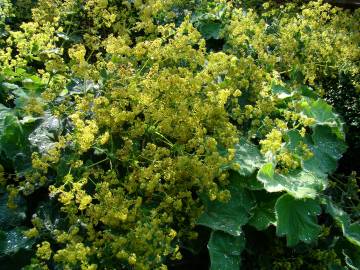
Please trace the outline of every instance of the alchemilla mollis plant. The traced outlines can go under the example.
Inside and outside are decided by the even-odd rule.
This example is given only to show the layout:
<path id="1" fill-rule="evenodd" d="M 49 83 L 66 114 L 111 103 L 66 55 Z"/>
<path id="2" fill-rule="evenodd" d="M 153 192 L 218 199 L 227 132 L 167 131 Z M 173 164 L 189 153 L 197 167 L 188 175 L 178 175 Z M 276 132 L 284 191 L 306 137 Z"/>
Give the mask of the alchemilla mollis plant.
<path id="1" fill-rule="evenodd" d="M 284 246 L 295 249 L 302 246 L 316 250 L 311 256 L 317 263 L 312 269 L 359 269 L 360 223 L 335 201 L 328 190 L 334 185 L 328 178 L 336 171 L 338 161 L 346 151 L 346 128 L 341 117 L 323 98 L 328 80 L 347 75 L 354 90 L 359 89 L 359 10 L 345 11 L 321 2 L 279 4 L 265 3 L 255 11 L 239 1 L 81 0 L 6 1 L 0 4 L 0 232 L 0 257 L 15 269 L 169 269 L 174 261 L 181 261 L 184 249 L 193 250 L 201 229 L 208 228 L 211 232 L 207 245 L 212 269 L 238 269 L 245 267 L 244 254 L 251 252 L 251 230 L 266 233 L 275 228 L 277 241 L 285 240 Z M 305 269 L 303 258 L 293 262 L 275 262 L 267 269 Z M 280 243 L 273 254 L 284 254 L 283 248 Z M 15 261 L 21 255 L 24 261 Z"/>

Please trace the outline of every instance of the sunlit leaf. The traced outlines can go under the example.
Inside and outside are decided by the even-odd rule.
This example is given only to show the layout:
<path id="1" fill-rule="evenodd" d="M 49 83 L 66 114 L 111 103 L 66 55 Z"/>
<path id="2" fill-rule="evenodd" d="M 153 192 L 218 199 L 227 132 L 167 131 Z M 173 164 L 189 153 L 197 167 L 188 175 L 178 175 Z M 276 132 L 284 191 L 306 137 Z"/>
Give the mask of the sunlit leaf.
<path id="1" fill-rule="evenodd" d="M 267 163 L 258 171 L 257 179 L 264 184 L 265 189 L 269 192 L 277 192 L 286 191 L 294 197 L 297 198 L 315 198 L 319 192 L 321 192 L 326 186 L 326 179 L 318 177 L 307 171 L 301 170 L 292 171 L 285 175 L 275 172 L 275 166 L 271 163 Z"/>

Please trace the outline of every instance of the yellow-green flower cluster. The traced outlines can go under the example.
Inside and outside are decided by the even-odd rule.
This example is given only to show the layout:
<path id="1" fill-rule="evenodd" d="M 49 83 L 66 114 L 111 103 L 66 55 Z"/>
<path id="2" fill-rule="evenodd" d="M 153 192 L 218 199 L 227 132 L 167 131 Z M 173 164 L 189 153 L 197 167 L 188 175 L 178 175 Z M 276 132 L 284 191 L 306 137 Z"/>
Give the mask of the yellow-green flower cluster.
<path id="1" fill-rule="evenodd" d="M 245 56 L 251 54 L 256 56 L 258 63 L 270 70 L 274 69 L 281 73 L 289 75 L 293 72 L 301 72 L 303 76 L 303 81 L 314 86 L 318 80 L 326 76 L 336 76 L 339 71 L 358 76 L 359 72 L 358 58 L 360 54 L 359 45 L 359 32 L 357 26 L 360 13 L 357 9 L 352 16 L 348 16 L 348 12 L 332 7 L 328 4 L 324 4 L 320 1 L 314 1 L 302 7 L 299 13 L 294 3 L 275 9 L 270 9 L 264 14 L 260 16 L 253 11 L 244 12 L 240 9 L 234 10 L 231 22 L 227 29 L 226 34 L 229 38 L 229 42 L 233 47 L 232 52 Z"/>
<path id="2" fill-rule="evenodd" d="M 178 239 L 196 239 L 195 225 L 203 207 L 198 195 L 203 194 L 213 200 L 228 201 L 231 193 L 226 189 L 229 179 L 223 168 L 235 158 L 235 147 L 240 135 L 260 141 L 261 153 L 274 157 L 283 172 L 300 167 L 300 161 L 284 148 L 284 135 L 291 129 L 297 129 L 304 137 L 315 119 L 301 115 L 295 104 L 300 98 L 286 104 L 271 91 L 273 83 L 281 85 L 293 71 L 300 71 L 304 76 L 303 83 L 314 84 L 316 91 L 321 92 L 321 87 L 315 84 L 321 77 L 341 71 L 357 75 L 360 68 L 354 64 L 359 52 L 355 23 L 358 12 L 351 16 L 341 11 L 315 2 L 303 7 L 299 14 L 292 5 L 264 14 L 276 21 L 277 30 L 270 29 L 266 20 L 252 11 L 246 13 L 225 1 L 213 1 L 228 7 L 230 19 L 222 34 L 227 37 L 227 49 L 220 52 L 207 50 L 206 41 L 185 13 L 181 24 L 174 20 L 176 7 L 190 7 L 192 1 L 137 0 L 133 1 L 98 0 L 39 0 L 37 6 L 32 9 L 32 18 L 10 34 L 6 41 L 7 47 L 0 48 L 0 69 L 20 67 L 28 68 L 38 62 L 44 63 L 34 71 L 45 85 L 41 97 L 50 104 L 47 109 L 65 120 L 68 135 L 57 138 L 58 142 L 46 153 L 32 153 L 32 169 L 18 185 L 25 194 L 29 194 L 38 186 L 49 186 L 49 197 L 58 202 L 68 225 L 50 232 L 56 246 L 44 241 L 38 247 L 34 264 L 44 269 L 48 260 L 64 269 L 166 269 L 165 258 L 181 260 Z M 46 226 L 36 215 L 32 221 L 35 228 L 26 234 L 34 237 Z M 8 185 L 11 197 L 16 197 L 16 187 Z M 310 157 L 311 151 L 304 146 L 302 150 Z M 40 109 L 27 114 L 41 114 Z M 72 89 L 75 82 L 81 91 Z M 220 154 L 220 148 L 226 149 L 226 154 Z M 301 82 L 290 85 L 295 89 Z M 340 29 L 336 35 L 333 29 Z"/>

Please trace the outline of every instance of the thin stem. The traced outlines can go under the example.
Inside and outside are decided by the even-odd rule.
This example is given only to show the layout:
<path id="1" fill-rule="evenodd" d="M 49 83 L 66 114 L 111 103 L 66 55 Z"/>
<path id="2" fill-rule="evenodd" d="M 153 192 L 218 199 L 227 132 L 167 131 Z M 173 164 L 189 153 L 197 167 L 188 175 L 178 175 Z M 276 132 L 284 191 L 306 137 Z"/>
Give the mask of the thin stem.
<path id="1" fill-rule="evenodd" d="M 165 136 L 160 133 L 156 131 L 155 134 L 159 136 L 164 139 L 165 144 L 166 143 L 171 147 L 173 147 L 175 145 L 171 143 L 172 142 L 168 140 Z"/>
<path id="2" fill-rule="evenodd" d="M 86 167 L 86 168 L 90 168 L 97 165 L 102 163 L 110 159 L 108 157 L 102 160 L 92 164 Z"/>

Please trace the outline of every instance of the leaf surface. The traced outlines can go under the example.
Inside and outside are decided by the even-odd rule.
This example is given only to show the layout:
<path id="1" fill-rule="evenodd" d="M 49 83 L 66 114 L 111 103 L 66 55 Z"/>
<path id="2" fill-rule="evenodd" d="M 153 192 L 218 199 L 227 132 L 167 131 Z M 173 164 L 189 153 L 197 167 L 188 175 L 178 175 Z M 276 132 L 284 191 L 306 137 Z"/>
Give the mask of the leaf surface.
<path id="1" fill-rule="evenodd" d="M 198 221 L 198 225 L 203 225 L 213 229 L 214 230 L 219 230 L 238 237 L 241 233 L 241 227 L 247 223 L 250 218 L 252 208 L 255 206 L 255 201 L 252 197 L 250 192 L 246 189 L 239 186 L 239 184 L 232 182 L 228 188 L 230 190 L 231 196 L 230 200 L 228 202 L 224 203 L 217 201 L 210 201 L 207 197 L 203 199 L 206 209 L 204 213 L 200 217 Z"/>
<path id="2" fill-rule="evenodd" d="M 286 191 L 290 194 L 296 198 L 315 198 L 319 192 L 321 192 L 326 186 L 326 179 L 317 177 L 311 173 L 307 171 L 303 170 L 299 170 L 293 171 L 285 175 L 281 174 L 275 172 L 275 166 L 271 163 L 267 163 L 258 171 L 257 179 L 264 184 L 265 189 L 269 192 L 277 192 Z"/>
<path id="3" fill-rule="evenodd" d="M 253 144 L 249 142 L 244 138 L 240 138 L 240 139 L 239 143 L 235 146 L 236 152 L 234 162 L 238 164 L 240 167 L 240 169 L 236 171 L 241 175 L 244 176 L 248 176 L 252 174 L 258 169 L 265 163 L 264 159 L 259 150 L 258 147 Z"/>
<path id="4" fill-rule="evenodd" d="M 254 227 L 258 230 L 264 230 L 270 226 L 272 224 L 276 224 L 275 208 L 275 204 L 277 199 L 279 195 L 278 194 L 263 192 L 265 191 L 260 191 L 255 193 L 256 195 L 257 204 L 253 211 L 253 215 L 250 220 L 248 224 Z"/>
<path id="5" fill-rule="evenodd" d="M 13 254 L 17 252 L 21 249 L 31 249 L 31 248 L 35 241 L 34 239 L 30 239 L 23 235 L 24 230 L 25 232 L 24 228 L 18 227 L 14 229 L 9 231 L 0 231 L 0 256 L 9 255 Z"/>
<path id="6" fill-rule="evenodd" d="M 220 269 L 225 270 L 239 270 L 241 263 L 241 253 L 245 247 L 245 238 L 243 234 L 236 236 L 230 235 L 221 231 L 213 231 L 208 244 L 208 248 L 210 256 L 211 262 L 211 270 L 216 270 Z"/>
<path id="7" fill-rule="evenodd" d="M 326 204 L 326 212 L 331 215 L 340 227 L 342 231 L 344 236 L 348 241 L 357 246 L 360 247 L 360 223 L 358 222 L 351 223 L 351 220 L 348 214 L 332 202 L 331 199 L 327 198 L 325 202 Z"/>
<path id="8" fill-rule="evenodd" d="M 319 205 L 316 201 L 310 199 L 304 200 L 299 200 L 287 194 L 283 194 L 277 201 L 275 207 L 276 211 L 277 223 L 277 235 L 281 236 L 286 235 L 287 241 L 287 246 L 293 246 L 297 244 L 301 241 L 309 243 L 315 240 L 320 232 L 321 228 L 317 223 L 317 215 L 321 214 L 321 209 Z"/>

